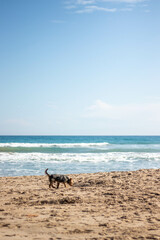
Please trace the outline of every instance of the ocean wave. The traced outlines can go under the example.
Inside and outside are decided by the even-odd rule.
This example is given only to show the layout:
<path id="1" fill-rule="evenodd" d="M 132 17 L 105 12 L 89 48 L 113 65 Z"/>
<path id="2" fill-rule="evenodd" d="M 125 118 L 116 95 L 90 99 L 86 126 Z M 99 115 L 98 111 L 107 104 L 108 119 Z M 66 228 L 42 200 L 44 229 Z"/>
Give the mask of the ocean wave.
<path id="1" fill-rule="evenodd" d="M 91 142 L 93 143 L 0 143 L 0 152 L 25 153 L 49 153 L 47 154 L 56 153 L 87 153 L 99 153 L 97 154 L 106 153 L 113 153 L 111 152 L 117 153 L 121 153 L 125 152 L 127 153 L 131 152 L 136 153 L 160 153 L 160 144 L 111 144 L 107 142 L 95 143 Z"/>
<path id="2" fill-rule="evenodd" d="M 43 153 L 0 153 L 0 163 L 5 162 L 15 162 L 19 163 L 26 162 L 33 162 L 35 161 L 40 163 L 49 162 L 54 162 L 59 163 L 64 162 L 68 163 L 73 162 L 91 162 L 95 163 L 104 162 L 111 162 L 109 161 L 118 162 L 125 162 L 146 161 L 155 161 L 160 162 L 160 154 L 156 153 L 143 153 L 123 152 L 110 152 L 108 153 L 57 153 L 53 154 Z"/>
<path id="3" fill-rule="evenodd" d="M 160 151 L 160 144 L 111 144 L 107 142 L 95 143 L 91 142 L 93 143 L 0 143 L 0 148 L 85 148 L 108 147 L 112 149 L 153 149 L 159 149 Z"/>
<path id="4" fill-rule="evenodd" d="M 109 143 L 105 142 L 101 142 L 103 143 L 0 143 L 0 148 L 8 147 L 11 148 L 21 148 L 19 147 L 26 148 L 75 148 L 80 147 L 84 148 L 93 147 L 101 147 L 109 145 Z"/>

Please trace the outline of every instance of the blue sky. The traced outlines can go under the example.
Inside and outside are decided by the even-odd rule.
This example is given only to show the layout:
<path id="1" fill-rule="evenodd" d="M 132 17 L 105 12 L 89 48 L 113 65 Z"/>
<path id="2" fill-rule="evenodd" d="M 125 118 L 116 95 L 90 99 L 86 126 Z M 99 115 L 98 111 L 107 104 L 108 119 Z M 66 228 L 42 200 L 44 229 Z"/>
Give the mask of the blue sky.
<path id="1" fill-rule="evenodd" d="M 0 134 L 33 135 L 77 135 L 160 135 L 160 31 L 160 0 L 155 0 L 0 0 L 0 31 L 1 37 L 0 51 L 1 55 L 0 60 Z"/>

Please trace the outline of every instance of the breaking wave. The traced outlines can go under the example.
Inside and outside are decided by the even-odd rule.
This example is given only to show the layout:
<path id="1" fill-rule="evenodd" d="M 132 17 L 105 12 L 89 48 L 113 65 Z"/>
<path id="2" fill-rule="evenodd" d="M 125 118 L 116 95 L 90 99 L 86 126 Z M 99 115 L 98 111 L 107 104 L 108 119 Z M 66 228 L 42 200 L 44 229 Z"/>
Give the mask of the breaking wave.
<path id="1" fill-rule="evenodd" d="M 0 143 L 0 148 L 9 147 L 15 148 L 19 147 L 28 148 L 33 148 L 31 147 L 36 148 L 34 147 L 39 148 L 55 148 L 53 147 L 58 148 L 56 147 L 63 148 L 75 148 L 79 147 L 80 149 L 80 147 L 84 148 L 87 147 L 85 148 L 94 147 L 101 147 L 105 146 L 104 147 L 108 145 L 110 143 L 104 142 L 102 143 Z"/>
<path id="2" fill-rule="evenodd" d="M 117 162 L 123 162 L 128 161 L 126 162 L 143 161 L 160 161 L 160 154 L 158 153 L 141 153 L 127 152 L 123 152 L 119 153 L 119 152 L 98 153 L 57 153 L 53 154 L 43 153 L 37 153 L 33 152 L 35 153 L 0 153 L 0 161 L 1 163 L 6 161 L 10 162 L 14 162 L 21 163 L 26 161 L 30 162 L 35 161 L 43 163 L 46 162 L 50 163 L 57 162 L 55 163 L 68 162 L 91 162 L 95 163 L 102 162 L 110 162 L 108 161 Z"/>

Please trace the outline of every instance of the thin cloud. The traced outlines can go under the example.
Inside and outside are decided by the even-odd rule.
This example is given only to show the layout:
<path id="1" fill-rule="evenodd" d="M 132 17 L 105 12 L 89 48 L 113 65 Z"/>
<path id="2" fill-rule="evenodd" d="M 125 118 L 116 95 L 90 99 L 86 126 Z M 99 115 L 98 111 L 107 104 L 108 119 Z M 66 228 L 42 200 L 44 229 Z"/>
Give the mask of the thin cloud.
<path id="1" fill-rule="evenodd" d="M 47 103 L 47 107 L 48 107 L 52 109 L 57 109 L 58 107 L 57 106 L 54 102 L 50 101 Z"/>
<path id="2" fill-rule="evenodd" d="M 111 12 L 115 12 L 118 10 L 115 8 L 109 8 L 94 6 L 86 6 L 85 8 L 81 10 L 77 10 L 76 13 L 91 13 L 95 11 Z"/>
<path id="3" fill-rule="evenodd" d="M 155 119 L 160 122 L 160 102 L 156 102 L 143 104 L 133 104 L 115 105 L 109 104 L 101 100 L 96 100 L 92 105 L 85 109 L 85 113 L 84 116 L 86 118 L 101 119 L 105 119 L 124 120 L 128 120 L 132 119 L 144 121 L 146 120 L 151 121 L 155 121 Z"/>
<path id="4" fill-rule="evenodd" d="M 96 11 L 106 12 L 107 13 L 111 12 L 124 11 L 132 11 L 136 5 L 137 4 L 143 4 L 144 7 L 144 3 L 145 3 L 150 0 L 71 0 L 65 2 L 66 6 L 66 9 L 73 11 L 76 13 L 92 13 Z M 111 4 L 113 5 L 111 8 Z"/>
<path id="5" fill-rule="evenodd" d="M 74 5 L 66 5 L 66 7 L 65 8 L 69 10 L 72 10 L 76 8 L 76 6 Z M 67 4 L 68 4 L 68 3 L 67 2 Z"/>
<path id="6" fill-rule="evenodd" d="M 114 3 L 127 3 L 131 4 L 145 2 L 149 0 L 100 0 L 100 1 Z"/>
<path id="7" fill-rule="evenodd" d="M 77 0 L 76 3 L 81 5 L 85 5 L 92 4 L 96 3 L 96 0 Z"/>
<path id="8" fill-rule="evenodd" d="M 131 8 L 127 7 L 129 8 L 123 8 L 119 10 L 122 12 L 126 12 L 127 11 L 128 12 L 133 10 L 133 8 L 129 7 Z"/>
<path id="9" fill-rule="evenodd" d="M 5 121 L 7 122 L 6 123 L 10 125 L 19 126 L 25 127 L 33 125 L 31 124 L 32 123 L 24 119 L 9 119 Z"/>

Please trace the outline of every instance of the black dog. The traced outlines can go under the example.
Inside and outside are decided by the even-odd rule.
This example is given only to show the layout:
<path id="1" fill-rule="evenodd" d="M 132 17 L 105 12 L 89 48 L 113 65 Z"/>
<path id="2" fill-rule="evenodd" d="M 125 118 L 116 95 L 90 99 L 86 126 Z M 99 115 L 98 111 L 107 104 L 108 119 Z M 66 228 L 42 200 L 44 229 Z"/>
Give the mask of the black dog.
<path id="1" fill-rule="evenodd" d="M 54 182 L 57 182 L 57 188 L 59 188 L 60 183 L 63 183 L 65 187 L 67 187 L 66 183 L 70 185 L 71 186 L 73 185 L 73 181 L 71 177 L 70 179 L 69 177 L 65 175 L 51 174 L 52 175 L 48 174 L 47 170 L 48 172 L 48 167 L 45 171 L 45 174 L 48 176 L 49 180 L 49 188 L 51 187 L 55 188 L 53 185 Z"/>

